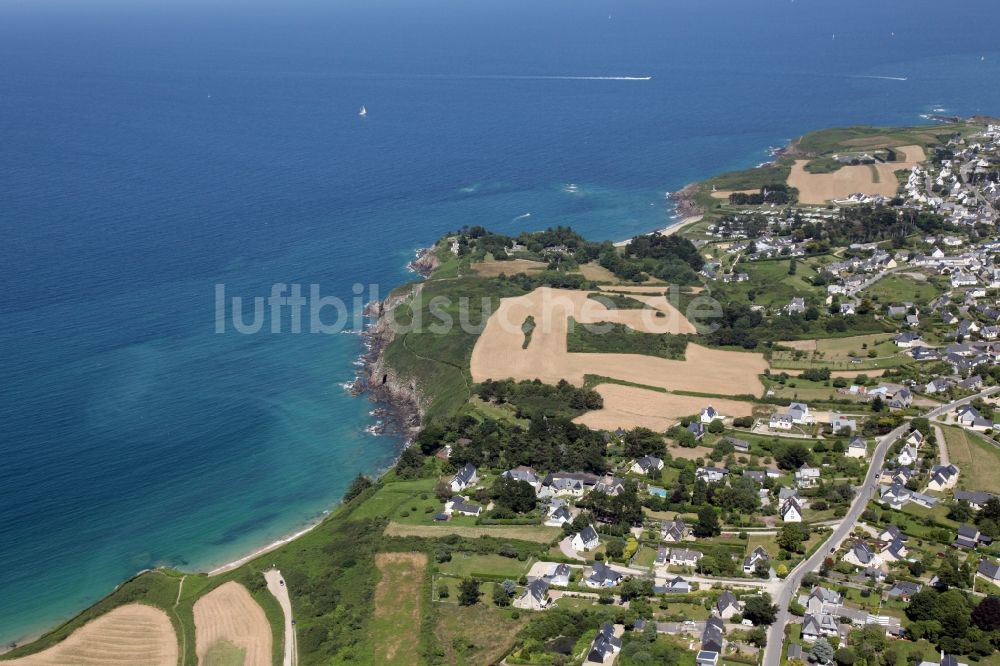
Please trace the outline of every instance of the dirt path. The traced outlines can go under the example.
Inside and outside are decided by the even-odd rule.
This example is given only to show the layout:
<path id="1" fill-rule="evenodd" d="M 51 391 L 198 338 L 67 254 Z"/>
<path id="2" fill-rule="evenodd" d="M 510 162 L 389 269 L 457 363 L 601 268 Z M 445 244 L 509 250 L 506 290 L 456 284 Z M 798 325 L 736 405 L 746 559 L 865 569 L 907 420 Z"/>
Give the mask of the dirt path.
<path id="1" fill-rule="evenodd" d="M 933 427 L 938 445 L 940 463 L 942 466 L 946 466 L 950 464 L 950 458 L 946 439 L 945 438 L 943 432 L 939 426 L 935 424 Z"/>
<path id="2" fill-rule="evenodd" d="M 276 569 L 270 569 L 264 573 L 268 589 L 278 601 L 284 616 L 284 642 L 282 666 L 295 666 L 297 662 L 297 656 L 295 628 L 292 622 L 293 618 L 289 594 L 280 571 Z"/>

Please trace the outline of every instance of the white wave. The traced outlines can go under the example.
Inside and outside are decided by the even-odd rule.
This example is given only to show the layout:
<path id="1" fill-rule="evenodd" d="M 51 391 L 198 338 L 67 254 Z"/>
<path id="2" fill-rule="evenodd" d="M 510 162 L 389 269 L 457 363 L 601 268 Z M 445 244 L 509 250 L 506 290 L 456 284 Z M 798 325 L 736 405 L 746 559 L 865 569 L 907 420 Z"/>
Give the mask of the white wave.
<path id="1" fill-rule="evenodd" d="M 531 213 L 529 212 L 524 214 L 517 216 L 513 218 L 512 222 L 515 222 L 519 220 L 524 219 L 531 217 Z"/>

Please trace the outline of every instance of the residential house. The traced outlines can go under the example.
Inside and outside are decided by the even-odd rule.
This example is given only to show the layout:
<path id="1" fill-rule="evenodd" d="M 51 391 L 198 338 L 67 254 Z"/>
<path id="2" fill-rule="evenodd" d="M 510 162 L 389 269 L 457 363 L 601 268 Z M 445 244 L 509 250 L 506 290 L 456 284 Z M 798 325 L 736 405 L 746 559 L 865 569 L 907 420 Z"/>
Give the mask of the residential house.
<path id="1" fill-rule="evenodd" d="M 979 563 L 977 570 L 977 575 L 986 579 L 995 584 L 1000 583 L 1000 564 L 991 561 L 985 558 L 983 558 Z"/>
<path id="2" fill-rule="evenodd" d="M 896 465 L 907 467 L 913 465 L 918 459 L 918 452 L 916 448 L 910 445 L 905 445 L 897 456 L 896 461 Z"/>
<path id="3" fill-rule="evenodd" d="M 690 583 L 680 576 L 676 576 L 665 581 L 665 584 L 655 589 L 657 594 L 689 594 L 691 591 Z"/>
<path id="4" fill-rule="evenodd" d="M 853 565 L 865 568 L 871 567 L 876 568 L 881 567 L 883 563 L 881 557 L 873 551 L 866 543 L 858 541 L 850 548 L 844 556 L 843 560 Z"/>
<path id="5" fill-rule="evenodd" d="M 804 465 L 796 471 L 794 476 L 796 485 L 801 488 L 813 487 L 818 483 L 820 476 L 821 470 L 818 468 L 809 467 L 808 465 Z"/>
<path id="6" fill-rule="evenodd" d="M 997 495 L 982 491 L 972 491 L 956 490 L 954 494 L 955 501 L 962 501 L 967 503 L 972 508 L 978 511 L 982 509 L 990 499 L 998 499 Z"/>
<path id="7" fill-rule="evenodd" d="M 802 507 L 796 497 L 790 497 L 783 502 L 779 509 L 779 513 L 783 522 L 802 522 Z"/>
<path id="8" fill-rule="evenodd" d="M 704 424 L 708 424 L 715 420 L 720 420 L 724 418 L 712 405 L 709 405 L 700 411 L 700 422 Z"/>
<path id="9" fill-rule="evenodd" d="M 830 424 L 833 434 L 838 434 L 844 432 L 853 434 L 857 429 L 857 424 L 856 419 L 853 419 L 841 414 L 834 413 L 832 412 L 830 416 Z"/>
<path id="10" fill-rule="evenodd" d="M 724 630 L 725 623 L 721 618 L 715 617 L 709 617 L 702 635 L 701 647 L 702 651 L 706 651 L 721 654 L 725 645 Z"/>
<path id="11" fill-rule="evenodd" d="M 689 530 L 683 520 L 678 519 L 674 520 L 667 520 L 661 521 L 660 529 L 662 538 L 665 542 L 672 543 L 677 543 L 683 540 L 687 537 Z"/>
<path id="12" fill-rule="evenodd" d="M 555 564 L 549 569 L 544 577 L 548 582 L 550 586 L 565 587 L 569 585 L 572 571 L 570 566 L 561 562 L 560 564 Z"/>
<path id="13" fill-rule="evenodd" d="M 727 437 L 722 440 L 731 444 L 736 453 L 749 453 L 751 448 L 749 442 L 745 440 L 732 437 Z"/>
<path id="14" fill-rule="evenodd" d="M 533 487 L 537 487 L 540 481 L 540 479 L 533 468 L 526 466 L 520 466 L 504 472 L 501 476 L 518 481 L 522 481 L 528 483 Z"/>
<path id="15" fill-rule="evenodd" d="M 974 548 L 978 545 L 981 538 L 981 534 L 978 528 L 974 525 L 962 524 L 958 529 L 956 538 L 953 545 L 961 548 L 968 549 Z"/>
<path id="16" fill-rule="evenodd" d="M 861 436 L 855 436 L 850 441 L 845 453 L 847 457 L 856 458 L 865 458 L 867 455 L 867 443 Z"/>
<path id="17" fill-rule="evenodd" d="M 950 464 L 948 465 L 936 465 L 930 469 L 930 479 L 927 486 L 929 490 L 938 491 L 942 491 L 954 487 L 958 480 L 959 474 L 959 469 L 954 465 Z"/>
<path id="18" fill-rule="evenodd" d="M 663 459 L 653 456 L 644 456 L 633 463 L 630 469 L 633 473 L 646 475 L 651 472 L 663 470 L 664 465 Z"/>
<path id="19" fill-rule="evenodd" d="M 922 585 L 918 583 L 907 581 L 897 580 L 887 592 L 887 596 L 891 599 L 899 599 L 908 602 L 913 595 L 922 590 Z"/>
<path id="20" fill-rule="evenodd" d="M 538 497 L 552 497 L 563 496 L 580 497 L 594 488 L 598 480 L 596 475 L 585 473 L 557 472 L 548 474 L 543 480 L 537 491 Z"/>
<path id="21" fill-rule="evenodd" d="M 700 441 L 703 438 L 706 431 L 703 423 L 699 421 L 693 421 L 686 428 L 687 432 L 691 433 L 696 441 Z"/>
<path id="22" fill-rule="evenodd" d="M 703 556 L 701 552 L 693 550 L 681 548 L 671 548 L 669 554 L 669 564 L 677 566 L 682 566 L 695 567 Z"/>
<path id="23" fill-rule="evenodd" d="M 657 551 L 657 554 L 654 562 L 654 566 L 666 566 L 669 561 L 669 548 L 662 546 L 660 546 Z"/>
<path id="24" fill-rule="evenodd" d="M 478 479 L 476 467 L 470 463 L 466 463 L 452 479 L 450 483 L 451 492 L 459 492 L 463 491 L 467 488 L 476 483 Z"/>
<path id="25" fill-rule="evenodd" d="M 901 538 L 885 543 L 881 551 L 884 561 L 893 561 L 897 562 L 906 559 L 907 551 L 904 541 Z"/>
<path id="26" fill-rule="evenodd" d="M 985 430 L 993 427 L 992 421 L 983 417 L 977 409 L 971 405 L 965 405 L 956 410 L 956 421 L 961 425 L 967 428 L 975 430 Z"/>
<path id="27" fill-rule="evenodd" d="M 602 493 L 611 496 L 617 496 L 621 494 L 625 491 L 625 483 L 623 478 L 611 475 L 606 475 L 597 482 L 594 487 L 593 492 Z"/>
<path id="28" fill-rule="evenodd" d="M 800 314 L 805 312 L 806 308 L 804 298 L 800 297 L 793 297 L 788 306 L 785 307 L 788 314 Z"/>
<path id="29" fill-rule="evenodd" d="M 831 637 L 839 635 L 839 629 L 835 618 L 830 613 L 821 613 L 817 614 L 807 613 L 803 618 L 801 632 L 801 636 L 804 641 L 814 642 L 822 637 Z"/>
<path id="30" fill-rule="evenodd" d="M 599 538 L 593 526 L 589 525 L 574 535 L 571 540 L 571 544 L 574 550 L 578 552 L 588 551 L 596 548 L 599 544 Z"/>
<path id="31" fill-rule="evenodd" d="M 696 478 L 704 481 L 707 483 L 718 483 L 724 481 L 728 474 L 728 470 L 724 468 L 708 467 L 701 467 L 696 470 Z"/>
<path id="32" fill-rule="evenodd" d="M 951 380 L 942 377 L 938 377 L 927 383 L 924 388 L 925 393 L 933 395 L 939 393 L 946 392 L 952 384 Z"/>
<path id="33" fill-rule="evenodd" d="M 585 586 L 593 588 L 604 588 L 613 587 L 619 584 L 624 578 L 623 574 L 613 569 L 604 562 L 595 562 L 593 566 L 591 575 L 585 579 Z"/>
<path id="34" fill-rule="evenodd" d="M 752 574 L 756 570 L 757 564 L 762 562 L 765 564 L 769 563 L 770 557 L 767 551 L 762 546 L 757 546 L 749 555 L 744 558 L 742 569 L 745 574 Z"/>
<path id="35" fill-rule="evenodd" d="M 444 514 L 449 515 L 458 514 L 472 516 L 479 516 L 482 512 L 483 508 L 481 505 L 469 502 L 465 497 L 456 495 L 446 502 L 444 506 Z"/>
<path id="36" fill-rule="evenodd" d="M 893 524 L 890 524 L 883 529 L 878 535 L 878 539 L 881 541 L 889 542 L 897 540 L 902 540 L 904 541 L 908 539 L 907 535 L 897 526 Z"/>
<path id="37" fill-rule="evenodd" d="M 559 499 L 549 504 L 545 525 L 550 526 L 560 527 L 565 524 L 572 522 L 573 518 L 572 512 L 567 504 Z"/>
<path id="38" fill-rule="evenodd" d="M 543 578 L 538 578 L 528 583 L 522 595 L 516 598 L 512 604 L 515 608 L 527 610 L 542 610 L 549 607 L 552 601 L 549 595 L 549 583 Z"/>
<path id="39" fill-rule="evenodd" d="M 741 612 L 742 607 L 737 597 L 730 590 L 725 590 L 716 603 L 713 610 L 716 616 L 725 620 L 729 620 L 732 616 Z"/>
<path id="40" fill-rule="evenodd" d="M 900 348 L 905 348 L 907 349 L 912 347 L 921 340 L 920 334 L 916 332 L 908 331 L 899 334 L 895 336 L 894 341 L 895 345 Z"/>
<path id="41" fill-rule="evenodd" d="M 826 612 L 831 612 L 831 608 L 839 606 L 843 604 L 843 596 L 835 591 L 819 586 L 815 586 L 810 593 L 806 601 L 805 606 L 810 613 L 816 615 Z"/>
<path id="42" fill-rule="evenodd" d="M 620 652 L 622 645 L 621 639 L 615 636 L 613 624 L 604 622 L 595 638 L 590 651 L 588 654 L 587 661 L 599 663 L 604 663 L 608 657 L 613 657 Z"/>
<path id="43" fill-rule="evenodd" d="M 793 423 L 792 417 L 786 413 L 778 413 L 776 412 L 771 415 L 769 422 L 769 428 L 775 430 L 791 430 Z"/>

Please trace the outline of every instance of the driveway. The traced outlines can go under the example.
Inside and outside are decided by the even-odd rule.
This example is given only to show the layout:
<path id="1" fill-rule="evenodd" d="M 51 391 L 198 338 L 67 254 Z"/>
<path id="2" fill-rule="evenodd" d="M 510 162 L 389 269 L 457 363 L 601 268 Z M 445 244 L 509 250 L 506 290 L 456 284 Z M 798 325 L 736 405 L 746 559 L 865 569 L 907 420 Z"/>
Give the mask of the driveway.
<path id="1" fill-rule="evenodd" d="M 567 537 L 558 543 L 560 550 L 565 557 L 583 562 L 587 562 L 587 559 L 576 552 L 571 545 L 572 539 L 571 537 Z"/>
<path id="2" fill-rule="evenodd" d="M 950 459 L 946 441 L 940 426 L 934 424 L 933 428 L 938 446 L 939 451 L 940 463 L 942 466 L 946 466 L 950 464 Z"/>
<path id="3" fill-rule="evenodd" d="M 277 600 L 282 609 L 285 621 L 285 632 L 284 649 L 282 666 L 294 666 L 297 662 L 295 627 L 293 623 L 292 610 L 287 587 L 279 570 L 271 569 L 264 573 L 268 589 Z"/>

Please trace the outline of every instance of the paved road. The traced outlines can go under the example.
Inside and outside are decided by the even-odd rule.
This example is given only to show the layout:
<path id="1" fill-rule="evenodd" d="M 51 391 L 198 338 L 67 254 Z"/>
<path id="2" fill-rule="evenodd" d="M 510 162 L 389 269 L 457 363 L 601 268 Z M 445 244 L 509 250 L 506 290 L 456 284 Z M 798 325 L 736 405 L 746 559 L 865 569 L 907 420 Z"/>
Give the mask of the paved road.
<path id="1" fill-rule="evenodd" d="M 297 662 L 295 629 L 292 618 L 292 610 L 287 587 L 279 570 L 271 569 L 264 573 L 268 589 L 277 600 L 283 611 L 285 622 L 285 636 L 282 666 L 294 666 Z"/>
<path id="2" fill-rule="evenodd" d="M 799 588 L 804 575 L 819 568 L 823 559 L 839 546 L 852 530 L 874 493 L 887 451 L 892 443 L 910 429 L 906 422 L 879 440 L 872 457 L 865 481 L 840 525 L 836 527 L 831 535 L 813 555 L 798 565 L 785 580 L 774 601 L 778 608 L 776 620 L 769 628 L 762 666 L 779 666 L 784 637 L 784 630 L 790 619 L 788 609 L 791 600 Z M 933 418 L 974 400 L 1000 391 L 1000 387 L 994 387 L 980 393 L 934 408 L 923 415 L 928 418 Z"/>
<path id="3" fill-rule="evenodd" d="M 587 562 L 587 558 L 577 553 L 572 546 L 572 538 L 568 536 L 559 542 L 559 546 L 560 550 L 565 557 L 583 562 Z"/>

